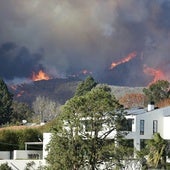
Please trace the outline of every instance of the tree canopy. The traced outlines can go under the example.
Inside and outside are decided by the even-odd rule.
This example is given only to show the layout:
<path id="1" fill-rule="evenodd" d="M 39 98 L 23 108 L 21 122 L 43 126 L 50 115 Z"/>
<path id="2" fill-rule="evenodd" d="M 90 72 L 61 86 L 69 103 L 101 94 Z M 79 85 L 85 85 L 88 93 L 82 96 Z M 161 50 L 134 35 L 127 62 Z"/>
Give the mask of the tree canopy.
<path id="1" fill-rule="evenodd" d="M 159 80 L 155 83 L 151 84 L 148 88 L 144 88 L 143 91 L 147 98 L 148 98 L 148 102 L 153 102 L 157 103 L 162 100 L 168 98 L 169 98 L 170 94 L 170 83 L 168 81 L 164 80 Z"/>
<path id="2" fill-rule="evenodd" d="M 47 159 L 51 170 L 56 169 L 67 170 L 65 169 L 76 170 L 82 168 L 88 168 L 89 170 L 93 170 L 103 163 L 108 163 L 105 167 L 114 166 L 121 166 L 120 159 L 132 153 L 125 152 L 125 147 L 123 150 L 121 145 L 117 145 L 117 142 L 121 142 L 123 134 L 120 130 L 122 126 L 121 122 L 124 118 L 125 113 L 123 108 L 116 99 L 110 92 L 107 88 L 95 87 L 97 88 L 92 88 L 92 90 L 80 96 L 76 96 L 71 99 L 67 101 L 63 108 L 62 113 L 58 117 L 56 125 L 54 129 L 51 142 L 49 146 L 50 150 Z"/>
<path id="3" fill-rule="evenodd" d="M 147 167 L 151 168 L 160 169 L 166 169 L 166 156 L 169 155 L 169 151 L 167 147 L 168 147 L 168 142 L 161 137 L 159 133 L 155 133 L 152 138 L 152 139 L 146 141 L 146 145 L 142 150 L 138 152 L 139 157 L 142 158 L 146 157 L 147 158 L 146 163 Z"/>
<path id="4" fill-rule="evenodd" d="M 76 96 L 80 96 L 83 95 L 88 92 L 97 85 L 97 83 L 94 79 L 93 77 L 89 76 L 85 79 L 85 80 L 80 83 L 77 88 L 75 94 Z"/>
<path id="5" fill-rule="evenodd" d="M 12 105 L 13 111 L 11 117 L 11 122 L 14 123 L 21 123 L 23 119 L 24 120 L 30 121 L 32 120 L 33 112 L 27 104 L 25 103 L 14 101 L 13 101 Z"/>
<path id="6" fill-rule="evenodd" d="M 11 118 L 12 111 L 12 107 L 10 106 L 12 106 L 13 96 L 8 90 L 7 86 L 3 80 L 1 78 L 0 81 L 0 125 L 4 124 L 8 122 L 10 122 Z"/>

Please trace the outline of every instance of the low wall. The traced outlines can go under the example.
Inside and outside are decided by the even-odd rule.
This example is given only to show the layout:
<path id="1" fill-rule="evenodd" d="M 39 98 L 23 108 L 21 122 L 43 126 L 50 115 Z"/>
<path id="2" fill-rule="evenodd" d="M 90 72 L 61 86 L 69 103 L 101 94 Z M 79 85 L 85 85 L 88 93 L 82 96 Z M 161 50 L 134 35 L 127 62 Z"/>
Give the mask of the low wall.
<path id="1" fill-rule="evenodd" d="M 35 159 L 33 160 L 38 159 L 42 159 L 42 153 L 44 152 L 37 150 L 14 150 L 13 153 L 13 158 L 14 160 L 19 159 L 31 159 L 29 160 Z"/>
<path id="2" fill-rule="evenodd" d="M 0 160 L 6 159 L 10 159 L 11 156 L 9 155 L 11 155 L 10 152 L 11 151 L 0 151 Z"/>

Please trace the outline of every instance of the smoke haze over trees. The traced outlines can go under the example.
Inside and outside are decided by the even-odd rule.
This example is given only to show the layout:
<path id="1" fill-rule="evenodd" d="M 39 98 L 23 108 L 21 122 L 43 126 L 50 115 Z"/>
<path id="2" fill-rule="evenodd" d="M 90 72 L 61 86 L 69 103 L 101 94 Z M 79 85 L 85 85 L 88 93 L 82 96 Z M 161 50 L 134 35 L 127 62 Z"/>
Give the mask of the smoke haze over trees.
<path id="1" fill-rule="evenodd" d="M 44 69 L 50 74 L 57 77 L 61 77 L 77 75 L 81 73 L 85 70 L 94 76 L 96 80 L 105 83 L 117 85 L 140 86 L 144 86 L 151 82 L 155 78 L 156 70 L 161 71 L 160 77 L 165 79 L 170 80 L 168 73 L 170 66 L 169 52 L 170 40 L 169 36 L 170 20 L 170 2 L 166 0 L 125 0 L 110 0 L 106 1 L 102 0 L 81 1 L 73 0 L 47 0 L 12 0 L 0 0 L 0 33 L 1 37 L 0 44 L 0 73 L 3 79 L 8 80 L 12 80 L 18 78 L 29 78 L 33 71 Z M 120 62 L 135 50 L 136 56 L 125 62 Z M 119 63 L 115 68 L 109 70 L 112 62 Z M 152 72 L 144 71 L 147 67 L 152 68 Z"/>

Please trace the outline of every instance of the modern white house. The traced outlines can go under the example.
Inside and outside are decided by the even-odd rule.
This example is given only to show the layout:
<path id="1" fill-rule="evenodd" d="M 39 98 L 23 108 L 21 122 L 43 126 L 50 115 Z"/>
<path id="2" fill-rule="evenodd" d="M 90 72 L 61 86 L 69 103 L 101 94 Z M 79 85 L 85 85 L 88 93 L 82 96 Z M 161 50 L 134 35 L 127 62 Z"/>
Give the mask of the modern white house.
<path id="1" fill-rule="evenodd" d="M 132 121 L 130 121 L 132 125 L 131 131 L 127 134 L 126 138 L 128 139 L 132 139 L 134 144 L 134 148 L 139 151 L 142 147 L 144 140 L 152 138 L 154 133 L 160 133 L 161 137 L 166 140 L 170 140 L 170 106 L 162 108 L 154 108 L 154 106 L 153 104 L 149 104 L 147 109 L 132 109 L 127 111 L 127 115 L 126 118 Z"/>
<path id="2" fill-rule="evenodd" d="M 126 118 L 129 126 L 127 135 L 124 138 L 133 140 L 134 147 L 137 151 L 141 149 L 144 142 L 144 140 L 152 138 L 154 133 L 160 133 L 161 137 L 166 140 L 170 140 L 170 106 L 162 108 L 155 108 L 153 104 L 148 104 L 148 108 L 144 108 L 140 109 L 141 108 L 127 110 L 127 113 Z M 41 165 L 46 165 L 46 163 L 45 159 L 48 153 L 47 146 L 50 141 L 52 134 L 50 133 L 44 133 L 43 136 L 43 141 L 39 143 L 34 143 L 37 144 L 42 144 L 43 146 L 43 150 L 41 151 L 30 151 L 26 149 L 23 151 L 14 151 L 12 160 L 10 157 L 10 153 L 2 152 L 0 150 L 0 164 L 7 162 L 9 163 L 9 164 L 14 170 L 18 168 L 20 170 L 24 170 L 25 164 L 31 161 L 34 161 L 37 167 Z M 109 138 L 114 138 L 115 132 L 114 132 L 109 135 Z M 27 148 L 27 144 L 28 145 L 33 143 L 26 142 L 25 144 L 25 148 Z"/>

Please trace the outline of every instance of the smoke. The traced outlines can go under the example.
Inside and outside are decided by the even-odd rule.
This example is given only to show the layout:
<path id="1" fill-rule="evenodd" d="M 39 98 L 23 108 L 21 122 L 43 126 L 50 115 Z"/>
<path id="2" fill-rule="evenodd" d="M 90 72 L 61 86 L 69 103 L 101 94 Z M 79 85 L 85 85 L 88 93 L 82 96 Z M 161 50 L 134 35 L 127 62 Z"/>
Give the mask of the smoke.
<path id="1" fill-rule="evenodd" d="M 99 81 L 106 83 L 118 85 L 143 86 L 148 84 L 153 78 L 144 74 L 143 69 L 143 65 L 145 64 L 156 69 L 161 69 L 168 74 L 170 66 L 169 52 L 170 40 L 169 36 L 170 24 L 170 1 L 168 0 L 115 0 L 93 0 L 89 1 L 71 0 L 11 0 L 0 0 L 0 33 L 1 37 L 0 42 L 1 46 L 0 55 L 0 75 L 6 79 L 12 79 L 16 77 L 28 77 L 36 69 L 40 67 L 57 74 L 71 75 L 80 72 L 85 69 L 92 73 L 95 78 Z M 127 63 L 120 65 L 112 70 L 108 70 L 112 62 L 120 60 L 133 51 L 137 51 L 137 57 Z M 13 42 L 11 45 L 6 42 Z M 10 46 L 7 49 L 3 46 Z"/>
<path id="2" fill-rule="evenodd" d="M 9 80 L 12 79 L 17 76 L 18 77 L 23 78 L 27 77 L 27 78 L 31 77 L 31 73 L 36 70 L 42 69 L 44 68 L 40 65 L 40 61 L 42 57 L 40 53 L 37 53 L 33 54 L 25 47 L 19 47 L 13 43 L 9 42 L 10 43 L 6 43 L 0 46 L 0 60 L 1 58 L 0 67 L 0 77 L 4 77 L 4 78 Z"/>

